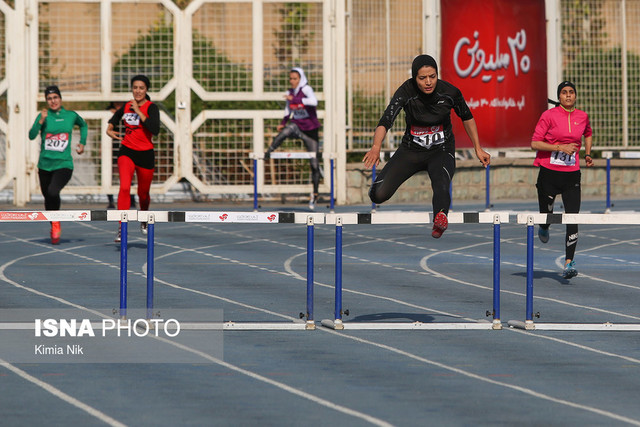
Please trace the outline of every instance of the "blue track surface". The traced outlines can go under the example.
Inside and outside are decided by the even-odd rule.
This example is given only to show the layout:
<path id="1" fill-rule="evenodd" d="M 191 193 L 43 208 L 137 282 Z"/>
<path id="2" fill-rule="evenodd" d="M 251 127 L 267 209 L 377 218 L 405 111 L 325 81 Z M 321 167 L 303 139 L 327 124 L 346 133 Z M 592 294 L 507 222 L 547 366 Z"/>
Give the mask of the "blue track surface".
<path id="1" fill-rule="evenodd" d="M 318 328 L 313 331 L 224 331 L 224 358 L 197 363 L 145 364 L 41 364 L 7 363 L 0 364 L 0 412 L 3 425 L 260 425 L 399 425 L 640 425 L 640 408 L 636 401 L 640 385 L 640 332 L 524 331 L 506 327 L 506 321 L 525 319 L 526 251 L 526 226 L 506 223 L 501 229 L 501 319 L 506 328 L 496 331 L 466 330 L 358 330 L 336 331 L 320 327 L 320 319 L 333 319 L 335 228 L 329 225 L 315 226 L 315 318 Z M 492 305 L 492 226 L 481 224 L 452 224 L 440 240 L 431 239 L 429 225 L 351 225 L 343 227 L 343 275 L 345 322 L 453 322 L 485 319 Z M 306 233 L 304 225 L 157 223 L 155 229 L 155 303 L 156 307 L 222 309 L 226 322 L 288 322 L 297 320 L 306 303 Z M 116 224 L 103 222 L 63 223 L 61 245 L 49 245 L 47 224 L 0 223 L 0 308 L 66 308 L 70 303 L 89 308 L 117 308 L 119 300 L 119 247 L 113 242 Z M 602 323 L 640 323 L 640 228 L 629 226 L 581 226 L 576 259 L 579 276 L 567 281 L 560 277 L 565 226 L 552 224 L 549 244 L 535 242 L 534 311 L 541 313 L 535 322 Z M 132 223 L 129 239 L 129 308 L 146 306 L 146 239 Z M 534 204 L 499 204 L 494 210 L 534 211 Z M 640 202 L 617 202 L 614 211 L 640 210 Z M 583 211 L 603 212 L 603 202 L 583 202 Z M 380 211 L 425 209 L 418 206 L 383 206 Z M 459 205 L 454 210 L 479 211 L 485 206 Z M 217 205 L 196 205 L 184 209 L 221 210 Z M 366 211 L 368 207 L 339 208 L 343 212 Z"/>

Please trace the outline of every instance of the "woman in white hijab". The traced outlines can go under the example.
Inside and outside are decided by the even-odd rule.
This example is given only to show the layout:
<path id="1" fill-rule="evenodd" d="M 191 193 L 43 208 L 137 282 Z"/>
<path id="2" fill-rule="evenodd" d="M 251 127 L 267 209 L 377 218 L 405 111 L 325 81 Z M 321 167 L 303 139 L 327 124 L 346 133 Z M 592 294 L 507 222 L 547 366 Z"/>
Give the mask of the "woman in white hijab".
<path id="1" fill-rule="evenodd" d="M 319 158 L 319 132 L 320 124 L 317 117 L 316 109 L 318 102 L 313 90 L 309 84 L 302 68 L 295 67 L 290 70 L 289 75 L 290 88 L 287 93 L 286 97 L 285 116 L 277 128 L 279 132 L 265 153 L 265 159 L 270 158 L 270 153 L 277 149 L 286 138 L 297 138 L 302 139 L 308 152 L 316 152 L 316 157 L 310 159 L 313 188 L 313 194 L 309 203 L 310 209 L 314 209 L 318 198 L 318 189 L 320 177 Z"/>

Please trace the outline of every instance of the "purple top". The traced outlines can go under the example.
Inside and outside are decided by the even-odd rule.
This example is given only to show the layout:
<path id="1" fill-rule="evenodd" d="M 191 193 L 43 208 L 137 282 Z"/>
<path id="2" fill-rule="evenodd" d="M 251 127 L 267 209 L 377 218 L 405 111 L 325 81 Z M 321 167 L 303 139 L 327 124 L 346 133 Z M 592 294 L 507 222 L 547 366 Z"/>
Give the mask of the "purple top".
<path id="1" fill-rule="evenodd" d="M 317 117 L 316 109 L 318 102 L 313 90 L 308 84 L 304 71 L 300 67 L 296 67 L 291 70 L 298 72 L 300 76 L 300 81 L 298 85 L 295 89 L 289 89 L 287 94 L 293 96 L 292 100 L 287 100 L 285 111 L 285 116 L 280 124 L 284 125 L 290 120 L 298 126 L 300 130 L 307 131 L 319 128 L 320 124 Z"/>

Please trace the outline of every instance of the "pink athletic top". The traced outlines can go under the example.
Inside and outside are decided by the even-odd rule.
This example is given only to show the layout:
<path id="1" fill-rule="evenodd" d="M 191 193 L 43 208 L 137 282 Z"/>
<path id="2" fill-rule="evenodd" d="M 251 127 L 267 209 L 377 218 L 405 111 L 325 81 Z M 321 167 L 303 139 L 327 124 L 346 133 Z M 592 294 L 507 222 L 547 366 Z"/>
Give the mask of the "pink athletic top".
<path id="1" fill-rule="evenodd" d="M 541 141 L 557 145 L 571 143 L 577 143 L 580 149 L 582 143 L 582 136 L 588 137 L 592 135 L 592 131 L 587 113 L 581 110 L 575 109 L 571 112 L 566 111 L 563 107 L 559 106 L 544 112 L 539 119 L 532 137 L 532 141 Z M 578 153 L 570 156 L 561 151 L 546 151 L 538 150 L 534 162 L 534 166 L 541 166 L 552 170 L 568 172 L 579 170 L 579 162 Z"/>

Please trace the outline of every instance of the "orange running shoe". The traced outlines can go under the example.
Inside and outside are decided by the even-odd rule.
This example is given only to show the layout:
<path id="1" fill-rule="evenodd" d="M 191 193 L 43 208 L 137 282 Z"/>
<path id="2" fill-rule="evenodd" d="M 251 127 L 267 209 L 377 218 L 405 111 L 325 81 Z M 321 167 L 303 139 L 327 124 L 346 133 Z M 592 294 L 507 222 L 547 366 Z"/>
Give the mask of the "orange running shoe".
<path id="1" fill-rule="evenodd" d="M 433 221 L 432 238 L 440 238 L 448 226 L 448 220 L 446 214 L 440 210 L 435 216 Z"/>
<path id="2" fill-rule="evenodd" d="M 61 229 L 60 222 L 56 221 L 52 221 L 54 222 L 51 222 L 51 230 L 50 234 L 51 238 L 51 244 L 55 245 L 59 243 L 61 234 Z"/>

